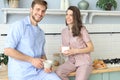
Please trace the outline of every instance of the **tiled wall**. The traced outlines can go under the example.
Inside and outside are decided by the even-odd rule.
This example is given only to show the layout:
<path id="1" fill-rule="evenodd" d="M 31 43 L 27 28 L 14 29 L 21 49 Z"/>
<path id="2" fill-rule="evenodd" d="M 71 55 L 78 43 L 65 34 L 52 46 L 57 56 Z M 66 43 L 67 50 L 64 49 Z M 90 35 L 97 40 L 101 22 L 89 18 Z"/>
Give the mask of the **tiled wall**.
<path id="1" fill-rule="evenodd" d="M 49 59 L 53 59 L 53 55 L 52 54 L 56 53 L 60 53 L 61 40 L 61 36 L 59 35 L 46 35 L 46 43 L 45 50 L 47 51 L 45 51 L 47 55 L 47 56 Z"/>
<path id="2" fill-rule="evenodd" d="M 110 58 L 114 58 L 118 57 L 116 58 L 120 57 L 120 33 L 118 34 L 95 34 L 93 35 L 92 33 L 91 37 L 95 47 L 95 50 L 92 54 L 93 58 L 98 58 L 102 59 L 103 57 L 103 59 Z"/>
<path id="3" fill-rule="evenodd" d="M 111 25 L 107 24 L 86 24 L 86 26 L 89 32 L 95 48 L 94 52 L 91 53 L 93 59 L 98 58 L 115 58 L 120 56 L 120 29 L 119 24 L 109 24 Z M 56 34 L 55 36 L 54 32 L 55 33 L 61 33 L 61 30 L 66 26 L 62 24 L 56 25 L 58 24 L 43 24 L 39 26 L 48 34 L 44 37 L 46 37 L 46 40 L 45 51 L 47 55 L 48 59 L 53 59 L 53 54 L 56 53 L 60 53 L 61 40 L 61 36 L 60 34 Z M 9 28 L 5 25 L 7 24 L 0 24 L 0 34 L 6 34 L 8 29 Z M 2 51 L 4 43 L 5 37 L 6 36 L 0 36 L 0 51 Z M 51 34 L 53 33 L 54 34 L 53 35 L 49 35 Z M 117 33 L 114 33 L 115 32 Z"/>
<path id="4" fill-rule="evenodd" d="M 3 53 L 3 49 L 5 41 L 6 36 L 5 35 L 6 33 L 7 35 L 7 33 L 9 29 L 8 30 L 8 25 L 4 24 L 0 24 L 0 53 Z"/>

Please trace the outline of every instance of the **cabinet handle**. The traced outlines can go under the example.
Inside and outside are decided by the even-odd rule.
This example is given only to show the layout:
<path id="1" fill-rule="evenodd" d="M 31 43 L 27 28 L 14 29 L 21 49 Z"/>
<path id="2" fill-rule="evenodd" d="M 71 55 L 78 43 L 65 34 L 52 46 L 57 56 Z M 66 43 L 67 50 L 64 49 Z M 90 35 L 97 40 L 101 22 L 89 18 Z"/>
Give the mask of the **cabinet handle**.
<path id="1" fill-rule="evenodd" d="M 7 36 L 7 34 L 1 34 L 1 36 Z"/>

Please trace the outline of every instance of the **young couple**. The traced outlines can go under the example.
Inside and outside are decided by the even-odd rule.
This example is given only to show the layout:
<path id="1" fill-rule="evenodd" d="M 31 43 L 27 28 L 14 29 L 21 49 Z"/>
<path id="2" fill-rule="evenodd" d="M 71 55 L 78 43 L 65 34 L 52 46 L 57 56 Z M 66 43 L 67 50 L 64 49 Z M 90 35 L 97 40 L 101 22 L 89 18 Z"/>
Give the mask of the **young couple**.
<path id="1" fill-rule="evenodd" d="M 67 76 L 70 72 L 75 71 L 76 71 L 76 80 L 87 80 L 89 75 L 91 71 L 91 61 L 90 52 L 93 51 L 93 45 L 90 38 L 87 30 L 83 25 L 81 20 L 81 16 L 80 12 L 78 8 L 74 6 L 71 6 L 67 9 L 66 14 L 66 23 L 67 27 L 62 31 L 62 46 L 69 46 L 70 48 L 70 50 L 65 51 L 63 54 L 69 58 L 64 64 L 60 65 L 56 71 L 54 72 L 53 73 L 51 69 L 44 69 L 43 65 L 43 61 L 47 59 L 46 56 L 44 49 L 45 41 L 45 36 L 43 30 L 40 29 L 40 27 L 38 27 L 38 23 L 42 20 L 45 15 L 45 13 L 47 9 L 47 2 L 44 0 L 33 0 L 30 10 L 30 15 L 23 19 L 24 20 L 16 21 L 15 23 L 11 24 L 9 32 L 7 36 L 7 39 L 6 44 L 4 50 L 5 55 L 9 56 L 8 69 L 8 76 L 9 80 L 69 80 Z"/>

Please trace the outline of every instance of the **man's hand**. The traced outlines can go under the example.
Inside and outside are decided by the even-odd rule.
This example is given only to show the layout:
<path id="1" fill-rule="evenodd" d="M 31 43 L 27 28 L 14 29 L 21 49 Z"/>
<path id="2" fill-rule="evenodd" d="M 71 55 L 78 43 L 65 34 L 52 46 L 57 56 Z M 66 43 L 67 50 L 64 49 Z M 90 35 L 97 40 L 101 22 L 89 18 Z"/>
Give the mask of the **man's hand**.
<path id="1" fill-rule="evenodd" d="M 52 67 L 50 68 L 44 68 L 44 70 L 47 74 L 48 73 L 52 72 Z"/>
<path id="2" fill-rule="evenodd" d="M 43 68 L 43 63 L 44 59 L 38 58 L 33 58 L 31 63 L 32 63 L 33 66 L 37 68 Z"/>

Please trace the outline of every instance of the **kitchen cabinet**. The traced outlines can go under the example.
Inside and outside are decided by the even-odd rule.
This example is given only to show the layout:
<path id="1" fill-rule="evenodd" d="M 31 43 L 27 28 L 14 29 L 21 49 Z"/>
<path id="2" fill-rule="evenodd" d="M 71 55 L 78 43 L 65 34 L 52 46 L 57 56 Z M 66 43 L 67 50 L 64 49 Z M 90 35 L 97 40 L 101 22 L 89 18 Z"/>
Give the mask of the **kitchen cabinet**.
<path id="1" fill-rule="evenodd" d="M 120 76 L 119 78 L 120 74 L 120 72 L 107 72 L 109 73 L 104 73 L 92 74 L 90 75 L 89 80 L 120 80 Z M 75 80 L 75 77 L 70 77 L 70 80 Z"/>
<path id="2" fill-rule="evenodd" d="M 113 73 L 109 73 L 109 80 L 120 80 L 120 72 L 111 72 Z"/>
<path id="3" fill-rule="evenodd" d="M 89 80 L 102 80 L 102 74 L 92 74 L 94 75 L 90 75 Z"/>
<path id="4" fill-rule="evenodd" d="M 120 77 L 120 67 L 113 67 L 104 69 L 93 70 L 89 78 L 89 80 L 120 80 L 119 75 Z M 74 78 L 75 73 L 71 73 L 69 79 L 71 80 L 75 80 L 75 76 Z"/>
<path id="5" fill-rule="evenodd" d="M 89 78 L 89 80 L 109 80 L 108 73 L 103 73 L 99 74 L 92 74 Z"/>

